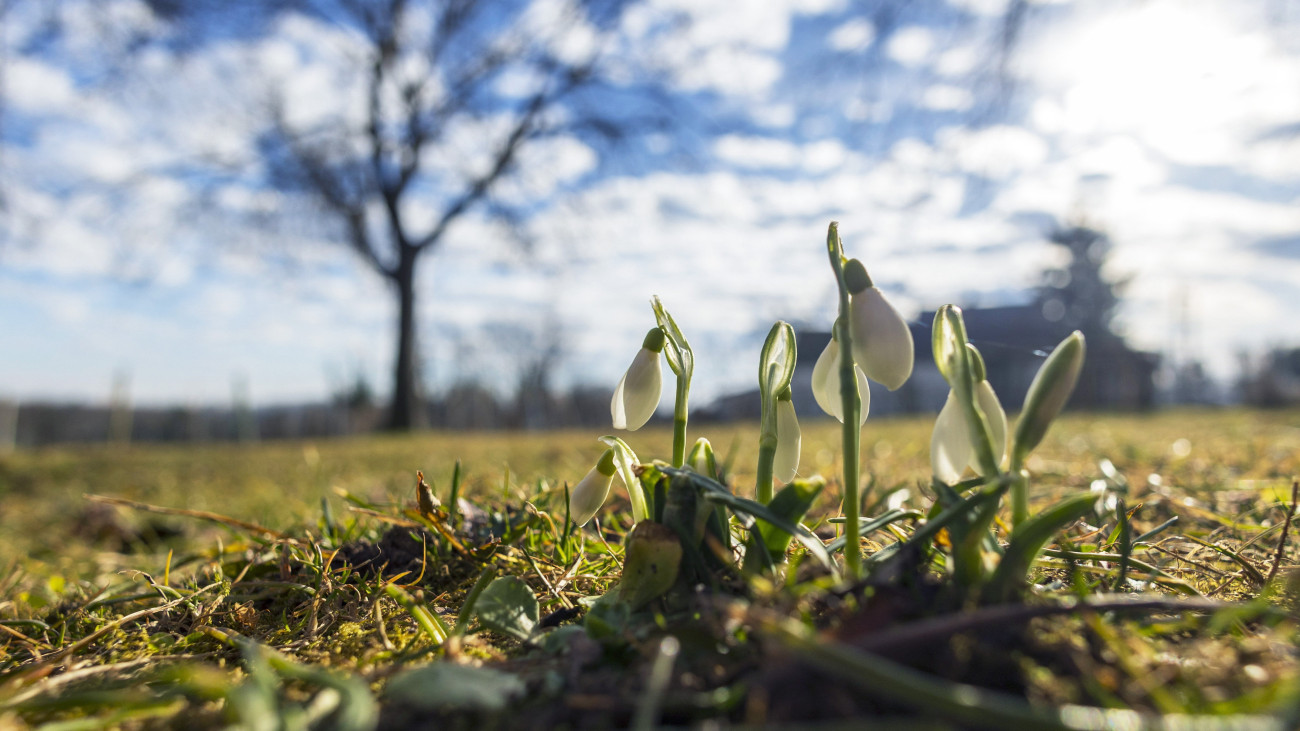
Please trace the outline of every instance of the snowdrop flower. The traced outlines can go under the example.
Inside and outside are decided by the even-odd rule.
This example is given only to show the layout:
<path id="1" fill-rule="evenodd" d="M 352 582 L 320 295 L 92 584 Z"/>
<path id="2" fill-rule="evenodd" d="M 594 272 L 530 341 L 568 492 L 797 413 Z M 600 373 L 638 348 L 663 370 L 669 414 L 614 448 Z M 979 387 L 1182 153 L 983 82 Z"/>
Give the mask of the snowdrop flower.
<path id="1" fill-rule="evenodd" d="M 783 483 L 790 483 L 796 475 L 800 457 L 801 443 L 801 433 L 793 403 L 790 389 L 786 388 L 778 397 L 776 406 L 777 412 L 777 434 L 778 442 L 773 464 L 773 476 Z"/>
<path id="2" fill-rule="evenodd" d="M 634 431 L 642 427 L 654 413 L 658 406 L 661 394 L 662 377 L 661 373 L 660 356 L 665 344 L 665 334 L 657 326 L 648 332 L 638 353 L 617 386 L 611 402 L 613 428 Z"/>
<path id="3" fill-rule="evenodd" d="M 931 445 L 931 459 L 933 472 L 936 478 L 948 484 L 959 482 L 967 466 L 980 473 L 980 469 L 971 438 L 971 430 L 964 410 L 951 390 L 935 424 Z M 988 422 L 995 457 L 1001 465 L 1007 449 L 1007 418 L 998 398 L 987 380 L 982 378 L 975 386 L 976 401 Z"/>
<path id="4" fill-rule="evenodd" d="M 569 494 L 569 508 L 570 518 L 575 524 L 582 526 L 589 522 L 608 497 L 616 469 L 613 449 L 607 449 L 598 462 L 577 485 L 572 488 Z"/>
<path id="5" fill-rule="evenodd" d="M 824 412 L 843 423 L 844 417 L 840 383 L 841 351 L 840 345 L 834 334 L 837 328 L 832 328 L 832 338 L 815 363 L 812 373 L 812 387 L 815 399 Z M 861 367 L 855 365 L 854 369 L 861 401 L 860 418 L 860 426 L 866 422 L 870 404 L 870 392 L 866 377 Z"/>
<path id="6" fill-rule="evenodd" d="M 850 294 L 850 328 L 854 361 L 868 377 L 880 383 L 892 391 L 897 389 L 909 378 L 913 368 L 914 348 L 912 335 L 906 322 L 873 284 L 860 260 L 852 259 L 845 266 L 844 275 Z"/>

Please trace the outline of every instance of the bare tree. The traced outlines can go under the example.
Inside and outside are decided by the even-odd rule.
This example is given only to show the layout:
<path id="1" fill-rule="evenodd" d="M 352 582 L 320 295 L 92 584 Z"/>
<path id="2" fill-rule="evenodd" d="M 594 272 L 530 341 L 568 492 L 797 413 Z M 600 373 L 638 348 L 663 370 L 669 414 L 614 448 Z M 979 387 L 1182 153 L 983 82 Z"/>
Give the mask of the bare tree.
<path id="1" fill-rule="evenodd" d="M 457 225 L 476 215 L 506 223 L 513 237 L 526 242 L 525 221 L 556 189 L 538 193 L 529 183 L 538 170 L 522 158 L 545 141 L 582 140 L 586 153 L 601 161 L 635 133 L 675 125 L 681 111 L 652 75 L 638 73 L 620 34 L 621 17 L 636 0 L 179 0 L 147 0 L 150 22 L 130 26 L 126 55 L 158 47 L 177 60 L 178 75 L 186 56 L 205 53 L 211 41 L 248 40 L 247 79 L 231 89 L 263 88 L 262 98 L 233 99 L 255 143 L 252 159 L 199 154 L 187 179 L 196 193 L 231 182 L 288 193 L 281 200 L 306 202 L 310 216 L 283 206 L 278 223 L 300 222 L 349 248 L 361 264 L 387 282 L 396 306 L 396 334 L 388 428 L 405 430 L 425 422 L 420 389 L 418 300 L 423 263 L 444 246 Z M 310 56 L 313 69 L 328 68 L 337 87 L 304 100 L 300 76 L 268 70 L 255 41 L 282 33 L 286 25 L 313 26 L 315 34 L 284 39 L 294 54 Z M 212 90 L 230 103 L 231 90 Z"/>
<path id="2" fill-rule="evenodd" d="M 612 139 L 626 131 L 627 118 L 614 118 L 588 95 L 607 82 L 602 76 L 601 19 L 580 5 L 557 3 L 549 18 L 538 18 L 536 4 L 474 0 L 419 2 L 404 0 L 338 0 L 316 10 L 356 31 L 363 40 L 361 57 L 355 59 L 356 78 L 366 103 L 361 120 L 339 117 L 322 124 L 296 124 L 282 96 L 271 107 L 271 126 L 263 143 L 269 170 L 281 186 L 297 187 L 313 196 L 363 263 L 388 282 L 397 304 L 397 331 L 389 428 L 406 429 L 421 425 L 417 337 L 417 272 L 421 262 L 442 246 L 453 226 L 476 207 L 507 220 L 518 220 L 518 206 L 494 197 L 501 184 L 518 172 L 521 151 L 539 139 L 560 134 L 595 133 Z M 468 125 L 475 127 L 471 144 L 478 149 L 467 166 L 448 159 L 455 143 L 449 138 Z"/>

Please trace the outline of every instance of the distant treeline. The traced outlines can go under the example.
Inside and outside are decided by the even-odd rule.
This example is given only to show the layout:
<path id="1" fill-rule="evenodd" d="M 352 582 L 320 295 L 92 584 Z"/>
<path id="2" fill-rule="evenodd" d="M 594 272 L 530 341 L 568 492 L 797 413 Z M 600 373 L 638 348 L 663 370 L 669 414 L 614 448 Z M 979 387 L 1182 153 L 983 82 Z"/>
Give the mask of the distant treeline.
<path id="1" fill-rule="evenodd" d="M 22 448 L 64 443 L 253 441 L 260 439 L 286 439 L 349 435 L 377 431 L 384 422 L 384 410 L 367 400 L 337 399 L 327 403 L 289 404 L 254 408 L 224 407 L 134 407 L 41 402 L 0 404 L 0 408 L 18 409 L 6 441 Z M 428 427 L 446 429 L 540 429 L 609 426 L 609 388 L 577 387 L 563 393 L 540 392 L 504 397 L 481 385 L 464 384 L 426 402 L 423 416 Z"/>

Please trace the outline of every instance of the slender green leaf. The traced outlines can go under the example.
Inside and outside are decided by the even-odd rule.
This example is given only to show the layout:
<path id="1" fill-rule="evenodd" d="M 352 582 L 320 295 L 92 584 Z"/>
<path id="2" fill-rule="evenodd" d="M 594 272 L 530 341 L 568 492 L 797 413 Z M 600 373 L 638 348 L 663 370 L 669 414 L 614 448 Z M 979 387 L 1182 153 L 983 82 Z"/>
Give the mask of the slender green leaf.
<path id="1" fill-rule="evenodd" d="M 786 551 L 793 537 L 789 531 L 762 520 L 751 533 L 747 544 L 744 568 L 748 571 L 756 571 L 768 565 L 778 565 L 784 562 Z M 783 487 L 766 506 L 773 513 L 795 524 L 801 521 L 825 487 L 825 481 L 819 477 L 811 480 L 798 479 Z M 769 558 L 763 559 L 764 554 Z"/>
<path id="2" fill-rule="evenodd" d="M 1015 528 L 1005 553 L 988 586 L 988 597 L 994 601 L 1007 601 L 1013 598 L 1026 582 L 1027 574 L 1034 559 L 1048 542 L 1067 526 L 1093 510 L 1098 497 L 1091 493 L 1082 493 L 1068 498 L 1045 510 L 1027 519 Z"/>
<path id="3" fill-rule="evenodd" d="M 693 472 L 658 466 L 661 471 L 674 477 L 685 475 L 695 487 L 701 491 L 705 500 L 722 504 L 744 518 L 763 520 L 788 532 L 803 545 L 827 568 L 837 575 L 838 571 L 830 557 L 823 542 L 804 527 L 779 516 L 760 503 L 734 495 L 725 487 L 710 479 Z"/>

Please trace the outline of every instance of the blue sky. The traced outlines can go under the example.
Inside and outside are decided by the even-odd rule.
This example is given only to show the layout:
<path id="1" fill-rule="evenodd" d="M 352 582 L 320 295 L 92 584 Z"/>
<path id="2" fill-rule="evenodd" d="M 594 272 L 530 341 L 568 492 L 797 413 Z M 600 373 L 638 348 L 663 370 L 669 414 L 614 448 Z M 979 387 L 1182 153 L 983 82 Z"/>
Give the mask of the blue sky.
<path id="1" fill-rule="evenodd" d="M 1187 345 L 1221 377 L 1233 375 L 1238 354 L 1300 339 L 1300 118 L 1300 8 L 1272 1 L 1029 2 L 1017 46 L 998 76 L 995 49 L 1007 3 L 997 0 L 868 4 L 876 13 L 842 0 L 755 2 L 739 14 L 733 1 L 649 0 L 621 18 L 612 35 L 620 62 L 656 65 L 674 95 L 718 122 L 683 139 L 645 138 L 646 155 L 612 163 L 581 138 L 559 137 L 532 149 L 504 196 L 541 201 L 527 225 L 536 245 L 525 255 L 497 223 L 476 214 L 462 221 L 421 272 L 422 347 L 435 389 L 469 375 L 508 385 L 533 345 L 558 332 L 563 349 L 558 383 L 614 384 L 652 321 L 648 298 L 660 294 L 697 349 L 695 394 L 704 399 L 749 386 L 763 336 L 775 318 L 825 328 L 834 309 L 833 290 L 823 248 L 826 222 L 838 219 L 847 245 L 906 315 L 952 301 L 964 305 L 1014 301 L 1051 261 L 1041 236 L 1051 221 L 1081 219 L 1107 229 L 1115 242 L 1110 271 L 1131 278 L 1120 324 L 1138 347 L 1167 351 L 1176 344 L 1183 312 L 1192 326 Z M 289 16 L 255 34 L 225 33 L 182 61 L 158 48 L 146 55 L 132 76 L 104 81 L 105 44 L 130 42 L 91 34 L 93 4 L 126 27 L 152 21 L 140 0 L 62 0 L 66 40 L 57 53 L 28 53 L 46 3 L 13 3 L 3 25 L 5 55 L 0 182 L 7 204 L 0 231 L 0 397 L 106 400 L 115 372 L 130 373 L 134 397 L 141 403 L 226 403 L 235 377 L 247 377 L 256 403 L 322 398 L 360 370 L 381 390 L 388 384 L 393 306 L 383 283 L 340 247 L 299 230 L 272 234 L 243 227 L 231 213 L 272 213 L 294 206 L 293 198 L 234 176 L 196 204 L 188 162 L 198 154 L 239 158 L 250 153 L 245 103 L 274 79 L 300 116 L 350 114 L 356 105 L 323 51 L 353 44 L 346 30 L 318 19 Z M 476 129 L 465 127 L 451 146 L 472 167 Z M 668 11 L 691 16 L 685 30 L 665 35 L 655 24 Z M 249 80 L 232 71 L 251 55 L 269 73 Z M 528 14 L 555 13 L 560 0 L 536 0 Z"/>

